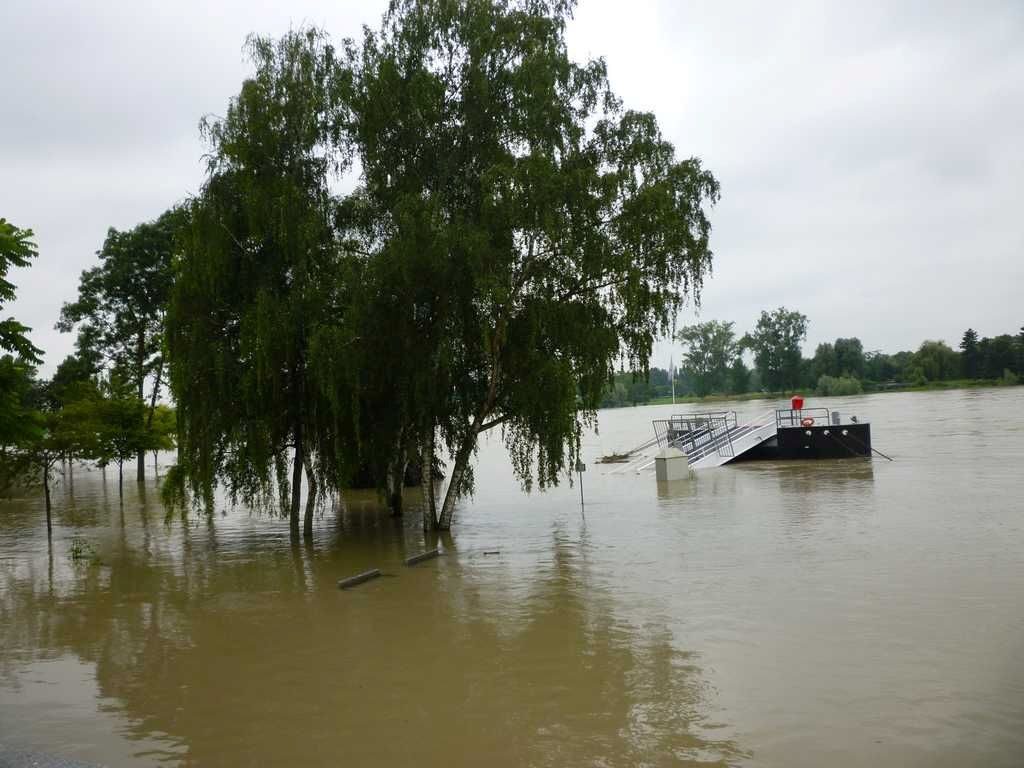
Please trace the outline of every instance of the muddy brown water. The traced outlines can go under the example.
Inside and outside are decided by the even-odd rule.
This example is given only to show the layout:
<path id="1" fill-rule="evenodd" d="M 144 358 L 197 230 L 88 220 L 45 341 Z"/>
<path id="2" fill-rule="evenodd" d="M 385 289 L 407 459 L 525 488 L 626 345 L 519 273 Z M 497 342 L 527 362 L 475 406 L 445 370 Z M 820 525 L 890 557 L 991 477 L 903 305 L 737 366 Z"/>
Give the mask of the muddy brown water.
<path id="1" fill-rule="evenodd" d="M 120 502 L 114 473 L 79 470 L 56 491 L 54 544 L 47 544 L 41 499 L 33 495 L 0 506 L 0 749 L 32 750 L 110 765 L 453 765 L 1019 766 L 1024 764 L 1024 388 L 835 398 L 826 405 L 871 421 L 875 444 L 896 460 L 752 463 L 701 472 L 693 481 L 658 487 L 652 472 L 613 474 L 593 459 L 647 439 L 651 419 L 683 408 L 653 407 L 601 412 L 599 433 L 585 439 L 584 516 L 577 486 L 523 494 L 497 441 L 482 446 L 477 469 L 477 494 L 461 506 L 443 557 L 406 569 L 403 559 L 435 544 L 419 530 L 418 491 L 409 491 L 407 519 L 395 522 L 370 495 L 351 495 L 343 508 L 322 510 L 312 546 L 291 546 L 287 522 L 224 508 L 215 518 L 165 525 L 153 478 L 140 488 L 130 481 Z M 338 591 L 336 580 L 376 566 L 386 575 L 349 591 Z M 745 403 L 735 407 L 752 415 L 769 404 Z"/>

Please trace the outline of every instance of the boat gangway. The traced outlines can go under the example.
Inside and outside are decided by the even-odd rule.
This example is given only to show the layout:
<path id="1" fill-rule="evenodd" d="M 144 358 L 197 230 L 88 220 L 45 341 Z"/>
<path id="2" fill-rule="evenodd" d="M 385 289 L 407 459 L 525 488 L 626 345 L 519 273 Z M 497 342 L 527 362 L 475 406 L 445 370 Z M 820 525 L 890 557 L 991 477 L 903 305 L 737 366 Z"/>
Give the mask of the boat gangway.
<path id="1" fill-rule="evenodd" d="M 721 466 L 741 457 L 745 459 L 787 459 L 791 460 L 869 458 L 875 453 L 889 458 L 872 447 L 870 423 L 859 420 L 856 416 L 822 408 L 805 408 L 803 397 L 793 396 L 790 408 L 775 408 L 741 422 L 734 411 L 726 411 L 679 414 L 653 421 L 654 437 L 629 452 L 635 459 L 611 472 L 640 471 L 654 464 L 658 454 L 671 446 L 686 455 L 689 467 L 696 470 Z"/>
<path id="2" fill-rule="evenodd" d="M 653 465 L 656 453 L 671 446 L 686 454 L 690 468 L 703 469 L 720 466 L 738 457 L 776 435 L 777 424 L 775 410 L 769 410 L 747 421 L 740 422 L 735 411 L 711 412 L 671 415 L 668 419 L 653 420 L 655 438 L 633 450 L 642 454 L 631 462 L 613 470 L 613 474 L 632 470 L 640 471 Z"/>

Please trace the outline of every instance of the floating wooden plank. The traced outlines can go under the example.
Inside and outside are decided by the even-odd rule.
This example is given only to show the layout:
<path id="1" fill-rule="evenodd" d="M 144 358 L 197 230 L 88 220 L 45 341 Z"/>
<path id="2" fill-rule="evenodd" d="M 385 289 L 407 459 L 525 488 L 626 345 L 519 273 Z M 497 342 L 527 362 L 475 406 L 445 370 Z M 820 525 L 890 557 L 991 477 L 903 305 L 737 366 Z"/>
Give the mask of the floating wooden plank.
<path id="1" fill-rule="evenodd" d="M 338 580 L 338 587 L 342 589 L 353 587 L 378 577 L 382 575 L 380 569 L 372 569 L 353 576 Z"/>
<path id="2" fill-rule="evenodd" d="M 412 566 L 424 561 L 440 556 L 439 548 L 436 548 L 410 557 L 404 561 L 406 566 Z"/>

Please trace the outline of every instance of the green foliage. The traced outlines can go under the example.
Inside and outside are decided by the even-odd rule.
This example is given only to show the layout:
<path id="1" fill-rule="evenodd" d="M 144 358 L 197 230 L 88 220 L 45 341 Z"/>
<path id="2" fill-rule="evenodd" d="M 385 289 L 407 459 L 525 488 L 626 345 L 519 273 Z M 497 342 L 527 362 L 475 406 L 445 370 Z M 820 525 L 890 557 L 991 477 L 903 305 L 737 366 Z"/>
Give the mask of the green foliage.
<path id="1" fill-rule="evenodd" d="M 153 416 L 146 434 L 146 449 L 152 451 L 166 451 L 174 449 L 176 444 L 175 439 L 177 428 L 177 418 L 175 409 L 164 404 L 157 404 L 154 410 Z"/>
<path id="2" fill-rule="evenodd" d="M 15 362 L 8 356 L 0 360 L 0 376 L 10 376 L 14 381 L 10 391 L 17 392 L 18 398 L 11 404 L 17 423 L 12 427 L 5 423 L 7 418 L 0 417 L 0 495 L 5 495 L 15 487 L 30 487 L 38 484 L 43 486 L 48 530 L 52 530 L 50 490 L 51 477 L 57 462 L 71 447 L 72 434 L 59 412 L 51 410 L 46 392 L 46 384 L 37 380 L 33 369 L 20 361 Z"/>
<path id="3" fill-rule="evenodd" d="M 15 286 L 5 278 L 12 267 L 27 267 L 31 259 L 37 257 L 37 249 L 32 240 L 33 236 L 32 230 L 20 229 L 4 219 L 0 217 L 0 309 L 16 295 Z M 26 335 L 31 329 L 11 318 L 0 320 L 0 350 L 13 353 L 30 363 L 39 364 L 42 352 L 29 341 Z"/>
<path id="4" fill-rule="evenodd" d="M 1016 372 L 1020 375 L 1024 376 L 1024 327 L 1022 327 L 1015 339 L 1017 354 L 1017 358 Z"/>
<path id="5" fill-rule="evenodd" d="M 961 356 L 961 365 L 962 375 L 968 378 L 974 378 L 978 377 L 981 366 L 981 356 L 979 348 L 979 338 L 977 332 L 970 327 L 964 334 L 960 344 Z"/>
<path id="6" fill-rule="evenodd" d="M 702 396 L 731 389 L 730 370 L 739 359 L 740 348 L 735 338 L 732 322 L 711 321 L 685 327 L 678 332 L 677 338 L 684 346 L 683 368 L 693 381 L 696 394 Z"/>
<path id="7" fill-rule="evenodd" d="M 811 363 L 812 374 L 817 380 L 824 376 L 834 377 L 838 375 L 839 371 L 838 360 L 833 343 L 824 342 L 818 345 Z"/>
<path id="8" fill-rule="evenodd" d="M 153 222 L 146 222 L 126 231 L 109 229 L 102 248 L 97 254 L 101 264 L 83 272 L 80 278 L 78 298 L 62 307 L 58 329 L 67 333 L 78 328 L 77 356 L 64 361 L 54 381 L 61 389 L 68 382 L 83 382 L 103 370 L 130 384 L 132 396 L 146 409 L 145 425 L 151 424 L 164 380 L 164 318 L 173 280 L 172 264 L 178 235 L 187 223 L 187 211 L 181 207 L 166 212 Z M 144 476 L 143 457 L 140 449 L 137 470 L 139 480 Z M 145 390 L 147 380 L 152 382 L 147 404 Z"/>
<path id="9" fill-rule="evenodd" d="M 97 396 L 97 376 L 99 372 L 91 362 L 79 356 L 69 355 L 58 366 L 49 383 L 48 392 L 54 403 L 58 407 L 77 400 L 85 399 Z"/>
<path id="10" fill-rule="evenodd" d="M 78 299 L 64 304 L 58 328 L 66 333 L 78 328 L 79 366 L 93 372 L 101 367 L 118 369 L 124 373 L 142 398 L 144 381 L 161 366 L 161 349 L 163 342 L 163 318 L 172 282 L 171 266 L 176 233 L 184 223 L 184 212 L 179 208 L 164 213 L 157 221 L 143 223 L 128 231 L 109 229 L 102 248 L 97 253 L 101 264 L 81 273 Z"/>
<path id="11" fill-rule="evenodd" d="M 25 487 L 42 486 L 45 496 L 48 530 L 51 526 L 50 484 L 59 461 L 94 460 L 102 464 L 117 462 L 120 467 L 126 459 L 154 445 L 154 433 L 144 427 L 145 406 L 113 377 L 100 389 L 92 379 L 65 375 L 63 381 L 39 381 L 30 366 L 7 356 L 0 359 L 0 380 L 7 394 L 16 393 L 15 398 L 8 397 L 0 414 L 0 495 L 16 486 Z M 64 366 L 65 374 L 76 366 Z"/>
<path id="12" fill-rule="evenodd" d="M 656 334 L 666 332 L 683 301 L 698 292 L 711 260 L 706 206 L 718 199 L 718 184 L 696 159 L 678 161 L 651 114 L 623 110 L 607 83 L 604 62 L 573 63 L 563 38 L 571 2 L 458 3 L 394 1 L 379 32 L 366 31 L 361 43 L 348 42 L 341 61 L 321 33 L 305 31 L 249 44 L 256 70 L 222 120 L 205 125 L 211 144 L 210 176 L 192 209 L 169 316 L 172 385 L 178 401 L 182 467 L 191 488 L 209 499 L 218 477 L 249 502 L 288 488 L 285 451 L 294 444 L 292 479 L 300 477 L 300 456 L 312 457 L 317 478 L 336 488 L 357 453 L 381 484 L 390 484 L 412 452 L 423 452 L 430 467 L 437 437 L 455 459 L 449 496 L 435 525 L 449 526 L 455 497 L 472 486 L 468 463 L 480 433 L 499 425 L 522 483 L 552 483 L 577 455 L 582 424 L 592 419 L 619 356 L 643 374 Z M 342 199 L 331 195 L 329 179 L 356 160 L 360 175 L 355 189 Z"/>
<path id="13" fill-rule="evenodd" d="M 863 376 L 866 362 L 862 342 L 856 337 L 849 338 L 837 338 L 834 346 L 836 357 L 836 371 L 838 375 L 859 378 Z"/>
<path id="14" fill-rule="evenodd" d="M 728 376 L 728 390 L 729 394 L 744 394 L 752 390 L 752 372 L 745 364 L 741 356 L 737 355 L 734 359 L 729 369 Z"/>
<path id="15" fill-rule="evenodd" d="M 606 408 L 645 404 L 652 400 L 671 396 L 671 383 L 668 371 L 658 368 L 651 368 L 646 378 L 643 374 L 625 371 L 615 373 L 611 381 L 606 388 L 599 407 Z"/>
<path id="16" fill-rule="evenodd" d="M 152 447 L 151 437 L 145 427 L 145 406 L 135 398 L 116 392 L 109 396 L 88 404 L 92 410 L 95 420 L 92 424 L 95 443 L 91 446 L 91 454 L 102 463 L 116 463 L 121 469 L 125 461 Z"/>
<path id="17" fill-rule="evenodd" d="M 888 355 L 879 351 L 873 351 L 865 354 L 865 378 L 870 381 L 879 382 L 891 382 L 899 378 L 898 374 L 906 367 L 900 363 L 899 355 Z M 910 353 L 899 353 L 908 355 Z"/>
<path id="18" fill-rule="evenodd" d="M 571 2 L 452 3 L 393 1 L 379 33 L 367 32 L 361 46 L 350 46 L 352 138 L 364 179 L 356 195 L 380 222 L 366 244 L 401 309 L 392 322 L 416 329 L 417 349 L 401 360 L 398 381 L 410 381 L 403 400 L 417 404 L 408 414 L 409 429 L 430 443 L 435 429 L 455 461 L 451 490 L 437 524 L 449 525 L 454 497 L 469 486 L 468 461 L 481 431 L 500 424 L 520 480 L 550 484 L 576 457 L 582 424 L 593 417 L 620 351 L 632 368 L 645 368 L 656 333 L 665 332 L 686 297 L 698 291 L 710 263 L 705 205 L 717 199 L 718 185 L 696 159 L 678 161 L 651 114 L 623 110 L 609 87 L 603 60 L 577 64 L 569 59 L 563 36 Z M 393 365 L 384 355 L 377 365 Z"/>
<path id="19" fill-rule="evenodd" d="M 754 352 L 756 365 L 764 389 L 780 392 L 795 389 L 799 384 L 801 376 L 801 344 L 806 337 L 807 327 L 807 317 L 798 312 L 781 307 L 770 313 L 763 310 L 753 333 L 749 333 L 741 340 L 741 344 Z"/>
<path id="20" fill-rule="evenodd" d="M 101 565 L 102 561 L 95 549 L 88 541 L 81 537 L 74 537 L 71 541 L 69 549 L 69 555 L 72 561 L 76 563 L 87 563 L 91 565 Z"/>
<path id="21" fill-rule="evenodd" d="M 823 343 L 818 346 L 809 367 L 809 378 L 813 381 L 819 381 L 823 375 L 831 378 L 848 377 L 856 379 L 864 377 L 868 364 L 868 358 L 864 353 L 861 341 L 855 337 L 850 338 L 837 338 L 834 343 Z"/>
<path id="22" fill-rule="evenodd" d="M 167 320 L 171 386 L 178 404 L 179 458 L 190 490 L 210 506 L 216 483 L 224 482 L 232 496 L 258 508 L 290 507 L 294 526 L 298 518 L 298 488 L 305 459 L 318 454 L 342 456 L 354 430 L 343 414 L 349 402 L 341 370 L 333 380 L 337 400 L 330 404 L 320 395 L 319 372 L 311 364 L 319 337 L 319 361 L 339 353 L 345 345 L 346 307 L 360 287 L 354 255 L 344 250 L 338 227 L 347 217 L 328 190 L 334 174 L 346 166 L 345 154 L 336 151 L 338 67 L 332 47 L 316 31 L 300 31 L 276 41 L 252 37 L 247 48 L 256 70 L 232 101 L 223 119 L 206 121 L 202 129 L 210 144 L 208 180 L 188 211 L 191 225 L 184 230 Z M 318 463 L 321 472 L 335 478 L 332 464 Z M 293 474 L 288 473 L 288 450 L 292 450 Z"/>
<path id="23" fill-rule="evenodd" d="M 978 352 L 980 360 L 980 373 L 983 378 L 992 379 L 1001 378 L 1006 370 L 1014 371 L 1017 367 L 1018 359 L 1018 353 L 1015 336 L 1004 334 L 991 338 L 985 338 L 980 341 L 978 347 Z"/>
<path id="24" fill-rule="evenodd" d="M 861 394 L 863 391 L 862 385 L 859 379 L 847 376 L 834 377 L 827 375 L 823 375 L 819 377 L 816 388 L 816 394 L 820 396 L 837 396 Z"/>
<path id="25" fill-rule="evenodd" d="M 941 341 L 924 341 L 914 355 L 911 368 L 913 379 L 916 383 L 922 379 L 926 381 L 942 381 L 956 378 L 960 370 L 960 362 L 958 354 Z"/>
<path id="26" fill-rule="evenodd" d="M 36 426 L 34 422 L 32 400 L 36 386 L 35 373 L 31 365 L 22 359 L 6 355 L 0 357 L 0 446 L 11 446 L 19 444 L 34 434 Z"/>

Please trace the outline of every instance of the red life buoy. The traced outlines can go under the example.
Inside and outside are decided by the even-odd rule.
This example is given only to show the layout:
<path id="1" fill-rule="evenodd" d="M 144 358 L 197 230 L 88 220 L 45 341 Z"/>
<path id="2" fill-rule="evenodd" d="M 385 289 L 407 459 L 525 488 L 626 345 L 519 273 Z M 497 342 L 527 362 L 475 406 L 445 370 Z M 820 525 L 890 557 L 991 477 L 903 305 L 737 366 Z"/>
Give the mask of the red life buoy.
<path id="1" fill-rule="evenodd" d="M 811 427 L 815 422 L 814 418 L 810 417 L 806 417 L 802 419 L 801 424 L 804 427 Z"/>

